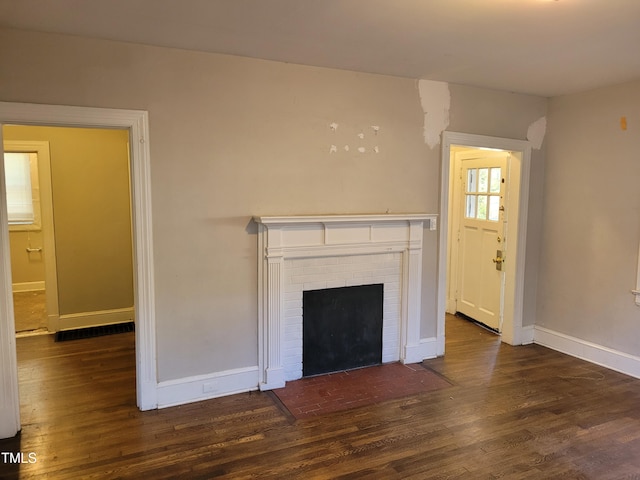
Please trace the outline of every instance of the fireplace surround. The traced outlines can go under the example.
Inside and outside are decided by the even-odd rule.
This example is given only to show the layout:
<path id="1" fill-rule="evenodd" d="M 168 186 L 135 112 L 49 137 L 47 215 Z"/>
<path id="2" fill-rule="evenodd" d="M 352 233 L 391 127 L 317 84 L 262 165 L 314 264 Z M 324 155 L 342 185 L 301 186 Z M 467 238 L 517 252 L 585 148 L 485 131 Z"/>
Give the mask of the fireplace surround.
<path id="1" fill-rule="evenodd" d="M 382 362 L 400 361 L 404 363 L 415 363 L 423 360 L 420 349 L 420 320 L 423 230 L 425 226 L 435 231 L 437 214 L 367 214 L 361 215 L 266 216 L 253 217 L 258 226 L 259 383 L 261 391 L 284 387 L 286 381 L 302 378 L 302 291 L 379 283 L 384 284 Z"/>

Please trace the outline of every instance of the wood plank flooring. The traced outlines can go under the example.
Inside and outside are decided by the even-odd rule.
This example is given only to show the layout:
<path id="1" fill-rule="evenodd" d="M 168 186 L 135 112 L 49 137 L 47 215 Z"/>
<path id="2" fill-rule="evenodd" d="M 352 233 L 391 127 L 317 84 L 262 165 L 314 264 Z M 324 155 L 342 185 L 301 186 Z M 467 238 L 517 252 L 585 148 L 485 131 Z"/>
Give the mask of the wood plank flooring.
<path id="1" fill-rule="evenodd" d="M 13 292 L 15 326 L 16 332 L 47 331 L 46 291 L 42 290 L 37 291 L 17 292 Z"/>
<path id="2" fill-rule="evenodd" d="M 272 394 L 254 392 L 149 412 L 139 412 L 135 406 L 134 342 L 132 333 L 54 344 L 50 336 L 18 338 L 23 431 L 17 438 L 0 441 L 0 452 L 36 453 L 36 462 L 14 465 L 0 462 L 0 478 L 105 479 L 131 478 L 240 479 L 262 478 L 299 479 L 607 479 L 640 478 L 640 381 L 535 345 L 516 347 L 501 344 L 497 336 L 461 319 L 447 317 L 447 355 L 424 363 L 450 380 L 454 387 L 309 419 L 295 421 L 279 407 Z"/>

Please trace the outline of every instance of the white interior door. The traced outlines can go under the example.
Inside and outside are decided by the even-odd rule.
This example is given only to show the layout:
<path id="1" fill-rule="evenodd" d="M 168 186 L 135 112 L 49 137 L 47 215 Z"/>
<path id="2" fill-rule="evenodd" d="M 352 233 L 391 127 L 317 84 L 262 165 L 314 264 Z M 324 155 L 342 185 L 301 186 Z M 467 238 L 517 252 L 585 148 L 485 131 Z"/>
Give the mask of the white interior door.
<path id="1" fill-rule="evenodd" d="M 463 211 L 460 218 L 457 287 L 456 310 L 497 331 L 501 331 L 502 319 L 504 277 L 503 262 L 505 258 L 505 195 L 508 190 L 507 155 L 498 157 L 492 156 L 462 160 L 461 164 L 462 190 L 461 207 Z"/>

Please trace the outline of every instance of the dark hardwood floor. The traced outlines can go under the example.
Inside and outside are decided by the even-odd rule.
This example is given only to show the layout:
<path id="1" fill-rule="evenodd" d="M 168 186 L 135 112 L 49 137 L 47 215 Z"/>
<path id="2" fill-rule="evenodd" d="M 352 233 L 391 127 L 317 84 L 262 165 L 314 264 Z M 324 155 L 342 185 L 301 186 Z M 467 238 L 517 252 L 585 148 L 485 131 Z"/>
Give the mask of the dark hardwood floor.
<path id="1" fill-rule="evenodd" d="M 453 387 L 297 422 L 280 409 L 272 394 L 254 392 L 149 412 L 139 412 L 135 406 L 134 342 L 132 333 L 54 344 L 50 336 L 18 338 L 23 431 L 17 438 L 0 441 L 0 452 L 13 452 L 34 453 L 36 462 L 14 465 L 0 462 L 0 478 L 103 479 L 229 478 L 374 479 L 640 479 L 640 381 L 535 345 L 516 347 L 501 344 L 497 336 L 461 319 L 447 317 L 447 355 L 424 363 L 454 383 Z"/>

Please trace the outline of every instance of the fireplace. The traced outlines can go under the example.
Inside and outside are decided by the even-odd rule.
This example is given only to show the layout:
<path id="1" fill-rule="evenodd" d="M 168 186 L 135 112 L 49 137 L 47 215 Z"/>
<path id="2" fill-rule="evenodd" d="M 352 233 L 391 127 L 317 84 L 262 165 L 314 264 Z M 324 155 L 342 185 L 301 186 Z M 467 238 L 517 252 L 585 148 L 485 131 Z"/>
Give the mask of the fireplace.
<path id="1" fill-rule="evenodd" d="M 287 381 L 303 377 L 303 339 L 304 327 L 303 312 L 304 292 L 317 290 L 378 284 L 382 286 L 382 325 L 380 355 L 382 363 L 397 361 L 415 363 L 423 360 L 420 347 L 420 317 L 422 262 L 422 240 L 425 223 L 434 231 L 436 216 L 425 214 L 340 215 L 320 216 L 254 217 L 259 226 L 258 241 L 259 255 L 258 274 L 260 389 L 265 390 L 283 387 Z"/>
<path id="2" fill-rule="evenodd" d="M 302 361 L 303 377 L 358 368 L 382 363 L 383 315 L 383 284 L 353 286 L 303 291 L 303 336 Z"/>

